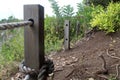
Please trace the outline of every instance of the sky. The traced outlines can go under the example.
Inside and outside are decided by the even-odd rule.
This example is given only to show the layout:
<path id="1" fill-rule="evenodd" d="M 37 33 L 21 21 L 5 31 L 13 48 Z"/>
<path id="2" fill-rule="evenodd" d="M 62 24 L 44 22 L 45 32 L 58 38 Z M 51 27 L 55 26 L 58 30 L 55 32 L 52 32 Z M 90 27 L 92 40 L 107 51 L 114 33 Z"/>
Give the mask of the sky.
<path id="1" fill-rule="evenodd" d="M 43 6 L 45 11 L 45 14 L 47 14 L 51 16 L 53 15 L 53 11 L 52 13 L 53 10 L 52 10 L 50 2 L 47 0 L 0 0 L 0 20 L 6 18 L 8 18 L 10 16 L 14 16 L 14 17 L 19 19 L 23 19 L 23 5 L 28 4 L 39 4 Z M 81 0 L 54 0 L 58 2 L 59 6 L 62 6 L 70 4 L 73 8 L 74 6 L 74 10 L 77 11 L 77 3 L 79 3 L 83 1 Z"/>

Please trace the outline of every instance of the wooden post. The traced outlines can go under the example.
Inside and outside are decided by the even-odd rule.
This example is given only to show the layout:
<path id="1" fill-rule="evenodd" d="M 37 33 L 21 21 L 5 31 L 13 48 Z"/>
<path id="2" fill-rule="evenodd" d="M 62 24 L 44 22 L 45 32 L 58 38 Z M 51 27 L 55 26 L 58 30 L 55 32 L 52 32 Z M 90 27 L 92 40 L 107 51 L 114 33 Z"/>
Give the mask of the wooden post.
<path id="1" fill-rule="evenodd" d="M 69 50 L 70 48 L 70 39 L 69 35 L 70 29 L 70 21 L 69 20 L 65 20 L 64 27 L 64 46 L 65 50 Z"/>
<path id="2" fill-rule="evenodd" d="M 25 60 L 25 65 L 33 69 L 38 70 L 40 69 L 43 64 L 44 60 L 44 8 L 42 6 L 38 5 L 24 5 L 24 20 L 28 20 L 31 19 L 34 21 L 34 25 L 30 26 L 27 27 L 27 25 L 24 29 L 24 48 L 25 46 L 24 50 L 25 48 L 24 52 Z"/>

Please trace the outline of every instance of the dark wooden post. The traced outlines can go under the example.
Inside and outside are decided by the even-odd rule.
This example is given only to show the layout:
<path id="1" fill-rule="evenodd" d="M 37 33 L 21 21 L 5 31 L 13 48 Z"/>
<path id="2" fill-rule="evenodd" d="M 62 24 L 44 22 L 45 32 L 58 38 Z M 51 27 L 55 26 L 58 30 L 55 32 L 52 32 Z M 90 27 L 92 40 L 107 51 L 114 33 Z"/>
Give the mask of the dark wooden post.
<path id="1" fill-rule="evenodd" d="M 38 5 L 24 5 L 24 20 L 27 20 L 32 19 L 34 21 L 34 25 L 32 26 L 26 26 L 24 29 L 24 43 L 25 51 L 24 49 L 25 61 L 25 65 L 36 70 L 39 70 L 41 67 L 44 61 L 44 8 L 42 6 Z"/>
<path id="2" fill-rule="evenodd" d="M 64 27 L 64 46 L 65 50 L 69 50 L 70 48 L 70 39 L 69 35 L 70 29 L 70 21 L 69 20 L 65 20 Z"/>

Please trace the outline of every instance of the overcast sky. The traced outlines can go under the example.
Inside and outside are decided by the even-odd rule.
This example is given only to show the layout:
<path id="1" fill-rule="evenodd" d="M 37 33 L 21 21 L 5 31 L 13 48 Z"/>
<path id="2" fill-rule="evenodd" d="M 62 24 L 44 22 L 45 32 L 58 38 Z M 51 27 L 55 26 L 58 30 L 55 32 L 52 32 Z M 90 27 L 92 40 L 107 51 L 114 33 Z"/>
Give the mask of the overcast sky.
<path id="1" fill-rule="evenodd" d="M 51 6 L 48 0 L 0 0 L 0 19 L 7 18 L 10 16 L 13 16 L 20 19 L 23 19 L 23 5 L 26 4 L 42 4 L 40 5 L 44 6 L 45 10 L 45 14 L 52 15 L 53 15 Z M 76 8 L 77 5 L 75 4 L 82 2 L 82 0 L 56 0 L 60 6 L 67 5 L 69 4 L 74 7 L 75 11 L 77 10 L 77 6 Z"/>

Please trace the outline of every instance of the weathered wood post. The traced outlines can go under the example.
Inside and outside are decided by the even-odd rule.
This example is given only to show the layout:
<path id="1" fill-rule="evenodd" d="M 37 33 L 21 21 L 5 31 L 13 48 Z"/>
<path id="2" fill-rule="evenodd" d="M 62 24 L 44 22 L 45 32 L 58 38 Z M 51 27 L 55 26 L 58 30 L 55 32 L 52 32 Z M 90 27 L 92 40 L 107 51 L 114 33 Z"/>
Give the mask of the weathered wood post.
<path id="1" fill-rule="evenodd" d="M 64 25 L 64 48 L 65 50 L 69 50 L 70 48 L 70 38 L 69 34 L 70 30 L 70 21 L 69 20 L 65 20 Z"/>
<path id="2" fill-rule="evenodd" d="M 34 25 L 33 25 L 29 27 L 29 26 L 24 28 L 24 48 L 25 46 L 24 50 L 25 48 L 24 52 L 25 60 L 25 65 L 33 69 L 38 70 L 40 69 L 44 61 L 44 8 L 42 6 L 38 5 L 24 5 L 24 20 L 27 20 L 32 19 L 34 21 Z"/>

